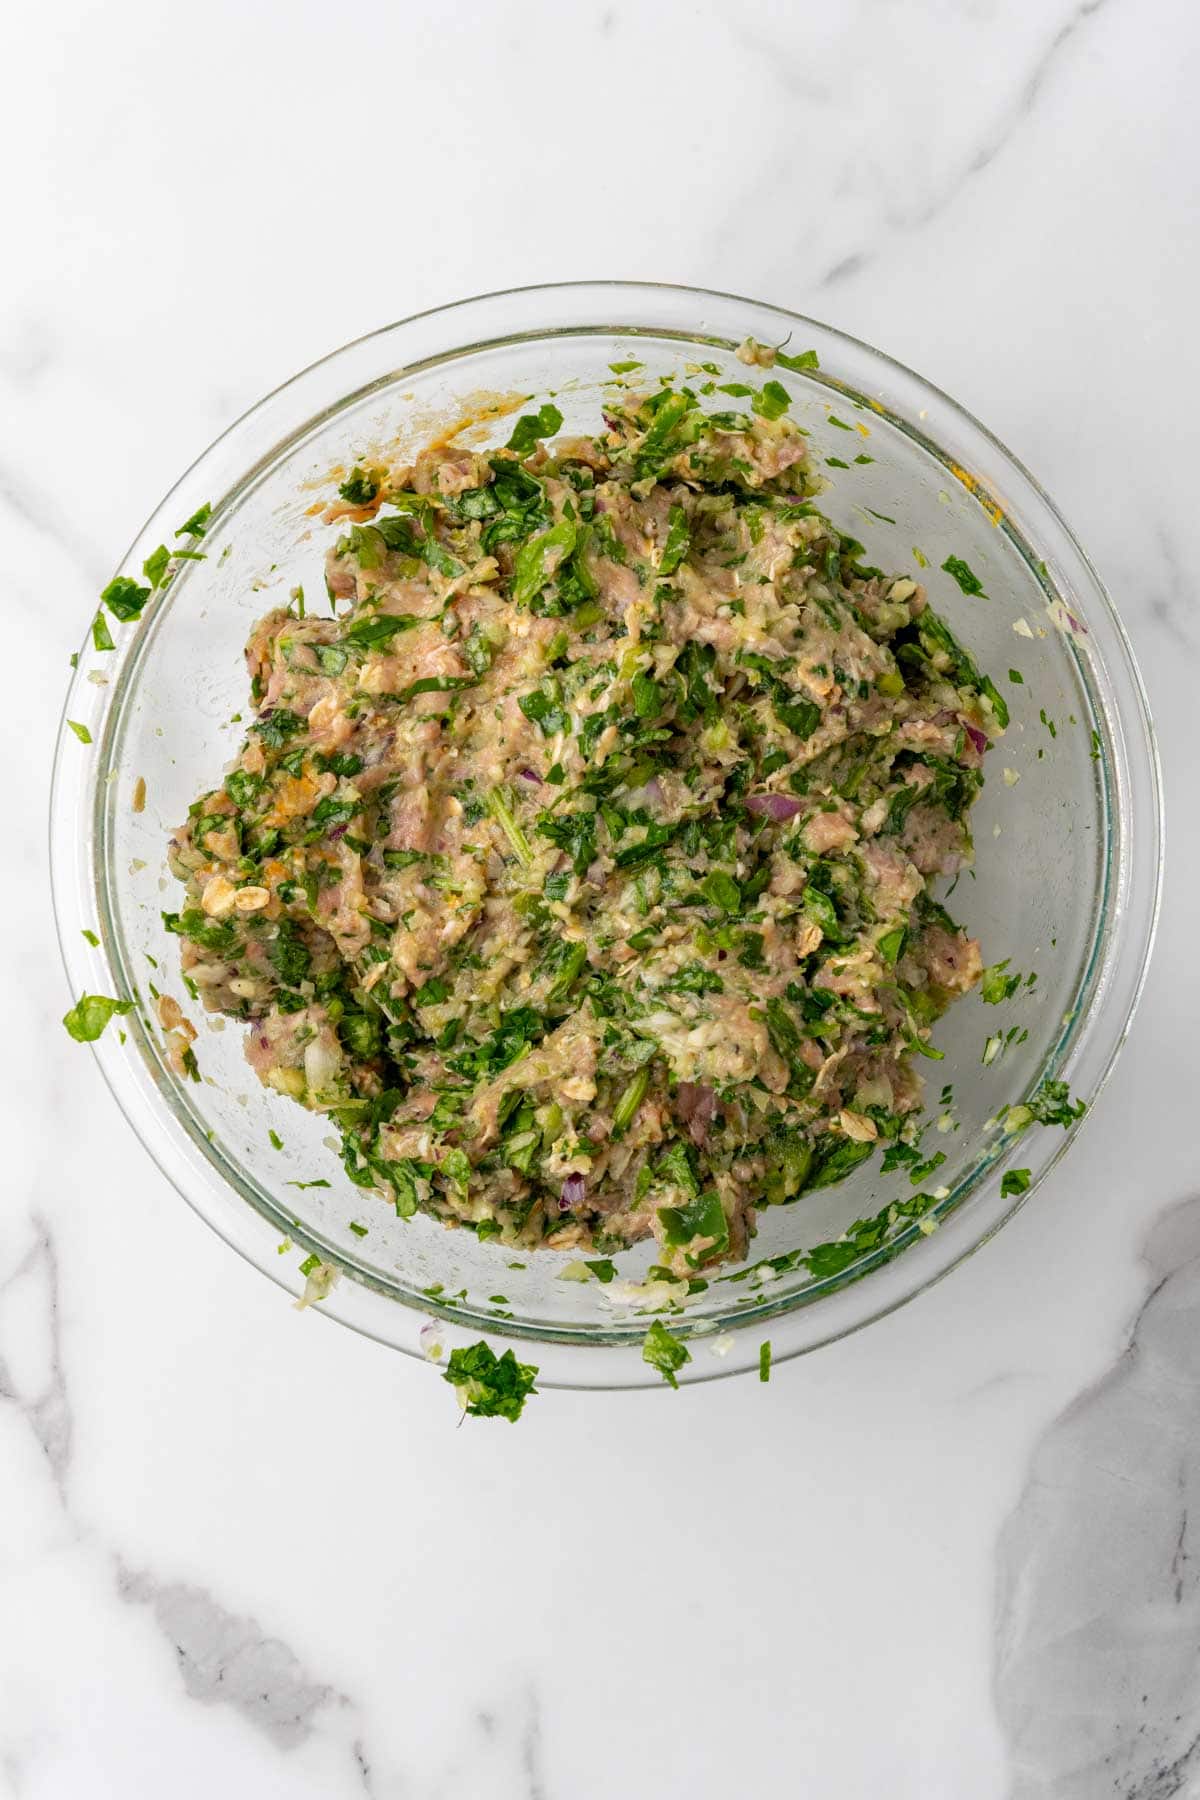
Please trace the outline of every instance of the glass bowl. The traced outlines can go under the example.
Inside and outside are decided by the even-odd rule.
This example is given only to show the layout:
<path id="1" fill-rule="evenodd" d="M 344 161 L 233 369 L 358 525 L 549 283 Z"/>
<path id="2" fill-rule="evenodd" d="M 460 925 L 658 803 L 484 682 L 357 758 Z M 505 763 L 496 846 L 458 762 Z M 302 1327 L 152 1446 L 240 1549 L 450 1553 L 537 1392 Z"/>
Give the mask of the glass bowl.
<path id="1" fill-rule="evenodd" d="M 139 1004 L 94 1046 L 114 1095 L 164 1173 L 223 1239 L 295 1295 L 313 1255 L 339 1272 L 322 1310 L 415 1356 L 428 1341 L 511 1340 L 548 1385 L 623 1387 L 660 1381 L 640 1355 L 649 1320 L 635 1286 L 652 1257 L 644 1244 L 619 1258 L 617 1281 L 563 1279 L 569 1254 L 519 1254 L 419 1216 L 408 1222 L 345 1180 L 328 1123 L 261 1087 L 243 1059 L 241 1028 L 197 1018 L 200 1083 L 179 1080 L 169 1068 L 152 1007 L 152 986 L 188 1004 L 161 911 L 179 905 L 163 856 L 169 832 L 237 751 L 248 702 L 242 648 L 253 621 L 298 585 L 323 595 L 322 552 L 336 530 L 318 519 L 339 472 L 375 446 L 417 446 L 455 419 L 479 442 L 502 442 L 511 426 L 496 410 L 515 398 L 555 396 L 569 430 L 594 430 L 611 363 L 637 358 L 650 377 L 711 365 L 719 382 L 746 378 L 735 349 L 746 338 L 818 354 L 819 368 L 778 370 L 819 462 L 837 458 L 823 506 L 880 567 L 916 576 L 1008 701 L 1013 722 L 986 764 L 988 780 L 974 816 L 976 862 L 953 907 L 992 961 L 1038 978 L 999 1008 L 972 995 L 950 1009 L 935 1034 L 945 1059 L 926 1068 L 931 1124 L 924 1146 L 942 1153 L 936 1210 L 919 1224 L 902 1221 L 845 1266 L 818 1279 L 801 1255 L 912 1192 L 903 1169 L 885 1176 L 875 1160 L 842 1185 L 763 1212 L 749 1263 L 724 1270 L 667 1322 L 693 1353 L 680 1378 L 703 1379 L 755 1365 L 765 1337 L 779 1361 L 848 1333 L 910 1299 L 984 1242 L 1029 1196 L 1067 1148 L 1073 1132 L 1034 1126 L 1015 1139 L 997 1120 L 1051 1078 L 1091 1104 L 1113 1064 L 1143 983 L 1155 925 L 1161 865 L 1161 800 L 1152 726 L 1130 646 L 1102 584 L 1049 498 L 1004 447 L 948 397 L 878 351 L 814 321 L 731 295 L 646 284 L 602 282 L 532 288 L 469 300 L 392 325 L 341 349 L 267 397 L 203 454 L 149 520 L 120 566 L 129 575 L 205 501 L 213 505 L 202 560 L 187 562 L 136 622 L 114 627 L 116 651 L 82 647 L 60 733 L 52 801 L 52 865 L 59 931 L 72 991 L 135 997 Z M 971 565 L 987 596 L 965 594 L 941 566 L 952 555 Z M 1024 1193 L 1002 1192 L 1006 1167 L 1031 1171 Z M 953 1085 L 953 1112 L 938 1106 L 943 1083 Z M 67 719 L 91 731 L 82 744 Z"/>

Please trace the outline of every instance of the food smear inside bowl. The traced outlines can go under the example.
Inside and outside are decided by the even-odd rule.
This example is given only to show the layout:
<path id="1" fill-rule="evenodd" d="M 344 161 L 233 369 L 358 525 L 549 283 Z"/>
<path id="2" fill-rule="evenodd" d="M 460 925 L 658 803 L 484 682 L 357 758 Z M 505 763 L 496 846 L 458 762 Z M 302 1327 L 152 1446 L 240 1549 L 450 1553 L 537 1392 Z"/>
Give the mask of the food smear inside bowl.
<path id="1" fill-rule="evenodd" d="M 931 891 L 971 861 L 970 815 L 988 746 L 1007 724 L 1006 704 L 913 581 L 864 565 L 862 548 L 821 514 L 817 473 L 781 382 L 751 365 L 745 382 L 612 389 L 596 436 L 564 438 L 553 402 L 518 419 L 507 448 L 486 453 L 441 441 L 402 467 L 373 459 L 353 469 L 328 513 L 327 595 L 302 594 L 258 622 L 247 647 L 254 720 L 234 767 L 196 801 L 171 841 L 170 866 L 187 891 L 169 925 L 181 936 L 183 971 L 207 1008 L 246 1022 L 246 1056 L 265 1085 L 332 1119 L 349 1179 L 395 1206 L 521 1249 L 577 1249 L 602 1261 L 647 1236 L 673 1280 L 745 1254 L 758 1211 L 839 1181 L 882 1148 L 886 1166 L 918 1165 L 917 1124 L 934 1021 L 981 977 L 980 950 Z M 920 1192 L 904 1203 L 910 1217 L 935 1201 Z"/>

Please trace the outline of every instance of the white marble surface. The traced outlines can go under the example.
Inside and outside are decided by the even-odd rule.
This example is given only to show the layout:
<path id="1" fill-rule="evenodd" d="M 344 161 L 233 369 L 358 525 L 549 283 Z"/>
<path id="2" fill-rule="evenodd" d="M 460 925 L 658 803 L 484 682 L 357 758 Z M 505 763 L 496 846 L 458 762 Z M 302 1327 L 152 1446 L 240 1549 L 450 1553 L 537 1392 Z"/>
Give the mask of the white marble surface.
<path id="1" fill-rule="evenodd" d="M 1200 1297 L 1195 1152 L 1195 726 L 1200 620 L 1189 570 L 1198 463 L 1195 311 L 1200 17 L 1188 0 L 861 0 L 857 3 L 390 5 L 61 3 L 6 15 L 0 310 L 0 563 L 9 676 L 2 719 L 8 835 L 3 1106 L 7 1150 L 0 1215 L 0 1792 L 39 1800 L 224 1795 L 293 1800 L 600 1800 L 600 1796 L 770 1794 L 893 1800 L 1161 1800 L 1200 1793 L 1196 1577 Z M 51 738 L 70 653 L 116 557 L 169 480 L 245 405 L 315 355 L 380 322 L 471 291 L 598 273 L 728 286 L 815 313 L 890 349 L 969 404 L 1047 482 L 1118 596 L 1151 688 L 1174 809 L 1172 859 L 1158 957 L 1134 1035 L 1095 1119 L 1037 1201 L 951 1281 L 865 1334 L 775 1374 L 676 1394 L 542 1395 L 519 1426 L 454 1423 L 448 1391 L 419 1367 L 307 1314 L 231 1256 L 164 1185 L 58 1021 L 67 997 L 53 942 L 43 852 Z"/>

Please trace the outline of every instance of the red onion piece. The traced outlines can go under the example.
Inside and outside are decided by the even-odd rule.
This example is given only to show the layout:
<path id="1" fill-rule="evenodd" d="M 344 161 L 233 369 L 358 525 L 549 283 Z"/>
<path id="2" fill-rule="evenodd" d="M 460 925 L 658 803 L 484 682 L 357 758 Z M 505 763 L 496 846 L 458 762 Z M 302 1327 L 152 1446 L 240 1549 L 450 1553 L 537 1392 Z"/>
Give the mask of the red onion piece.
<path id="1" fill-rule="evenodd" d="M 963 725 L 966 732 L 977 752 L 982 756 L 988 748 L 989 740 L 985 733 L 964 720 Z"/>
<path id="2" fill-rule="evenodd" d="M 541 777 L 533 770 L 526 767 L 518 771 L 519 777 L 534 784 L 541 785 Z"/>
<path id="3" fill-rule="evenodd" d="M 584 1200 L 586 1193 L 586 1182 L 582 1173 L 575 1172 L 568 1175 L 564 1180 L 559 1201 L 560 1211 L 570 1211 Z"/>
<path id="4" fill-rule="evenodd" d="M 692 1140 L 698 1147 L 705 1143 L 716 1108 L 716 1098 L 714 1090 L 709 1085 L 681 1082 L 676 1090 L 675 1107 L 678 1117 L 685 1126 Z"/>
<path id="5" fill-rule="evenodd" d="M 757 793 L 749 796 L 746 802 L 747 810 L 758 815 L 769 818 L 776 822 L 782 822 L 794 817 L 803 809 L 804 803 L 800 798 L 780 793 Z"/>

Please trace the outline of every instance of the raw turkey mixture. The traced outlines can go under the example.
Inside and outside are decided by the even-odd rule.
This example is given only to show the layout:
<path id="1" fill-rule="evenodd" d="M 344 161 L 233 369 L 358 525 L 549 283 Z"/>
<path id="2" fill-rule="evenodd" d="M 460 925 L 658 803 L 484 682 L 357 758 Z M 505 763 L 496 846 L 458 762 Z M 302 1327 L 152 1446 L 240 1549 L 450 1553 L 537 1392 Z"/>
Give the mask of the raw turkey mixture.
<path id="1" fill-rule="evenodd" d="M 207 1007 L 248 1023 L 247 1056 L 263 1083 L 335 1122 L 349 1179 L 394 1204 L 515 1247 L 615 1251 L 653 1235 L 661 1265 L 680 1275 L 745 1253 L 757 1212 L 843 1178 L 884 1143 L 911 1132 L 934 1020 L 981 975 L 980 950 L 929 892 L 971 858 L 969 818 L 989 740 L 1007 723 L 1003 700 L 911 580 L 871 568 L 812 502 L 822 488 L 780 382 L 767 380 L 744 412 L 705 412 L 702 394 L 671 384 L 610 399 L 597 437 L 563 438 L 553 404 L 519 420 L 508 448 L 483 454 L 443 442 L 404 467 L 360 466 L 343 482 L 324 596 L 267 613 L 246 647 L 255 717 L 235 766 L 193 805 L 170 850 L 187 898 L 168 922 L 181 936 L 183 969 Z"/>

